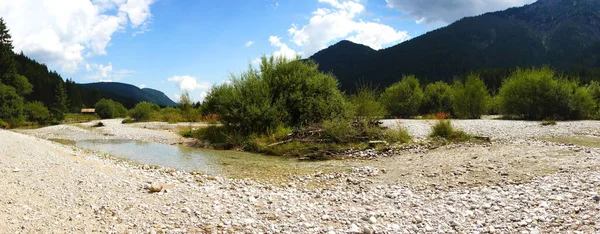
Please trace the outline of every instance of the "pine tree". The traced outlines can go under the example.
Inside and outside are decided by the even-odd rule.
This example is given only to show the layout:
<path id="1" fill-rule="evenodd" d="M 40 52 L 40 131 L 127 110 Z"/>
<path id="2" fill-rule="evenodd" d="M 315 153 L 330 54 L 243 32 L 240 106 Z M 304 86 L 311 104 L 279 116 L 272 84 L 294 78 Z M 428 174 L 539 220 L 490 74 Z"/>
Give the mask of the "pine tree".
<path id="1" fill-rule="evenodd" d="M 16 64 L 14 58 L 13 47 L 11 37 L 4 21 L 3 18 L 0 18 L 0 83 L 7 84 L 9 79 L 14 79 L 17 73 L 17 69 Z"/>
<path id="2" fill-rule="evenodd" d="M 67 111 L 68 103 L 68 99 L 66 91 L 63 84 L 62 80 L 57 83 L 57 84 L 55 88 L 54 93 L 55 96 L 50 111 L 55 120 L 60 121 L 64 119 L 64 115 Z"/>

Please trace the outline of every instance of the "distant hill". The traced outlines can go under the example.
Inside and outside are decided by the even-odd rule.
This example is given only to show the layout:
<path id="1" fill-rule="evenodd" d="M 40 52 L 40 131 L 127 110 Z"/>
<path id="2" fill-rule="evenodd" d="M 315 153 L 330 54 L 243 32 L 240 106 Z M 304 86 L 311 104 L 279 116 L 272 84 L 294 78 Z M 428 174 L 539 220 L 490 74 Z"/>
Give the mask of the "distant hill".
<path id="1" fill-rule="evenodd" d="M 100 97 L 110 99 L 122 103 L 125 107 L 130 108 L 134 107 L 137 103 L 145 101 L 154 103 L 160 106 L 176 106 L 177 104 L 160 91 L 147 88 L 141 89 L 136 86 L 128 84 L 115 82 L 98 82 L 100 83 L 76 84 L 88 93 L 96 92 L 94 90 L 98 91 Z"/>
<path id="2" fill-rule="evenodd" d="M 411 40 L 386 49 L 375 51 L 367 47 L 347 41 L 342 41 L 309 57 L 319 64 L 319 69 L 326 72 L 333 72 L 340 81 L 342 89 L 352 91 L 357 83 L 368 83 L 385 87 L 401 79 L 402 75 L 413 74 L 424 81 L 451 80 L 455 77 L 474 71 L 488 70 L 486 74 L 497 74 L 489 70 L 498 70 L 500 74 L 506 74 L 506 69 L 513 69 L 517 67 L 525 67 L 549 65 L 567 73 L 577 74 L 587 79 L 600 79 L 600 0 L 540 0 L 529 5 L 462 19 L 448 26 L 430 32 Z M 495 80 L 496 86 L 501 81 Z"/>

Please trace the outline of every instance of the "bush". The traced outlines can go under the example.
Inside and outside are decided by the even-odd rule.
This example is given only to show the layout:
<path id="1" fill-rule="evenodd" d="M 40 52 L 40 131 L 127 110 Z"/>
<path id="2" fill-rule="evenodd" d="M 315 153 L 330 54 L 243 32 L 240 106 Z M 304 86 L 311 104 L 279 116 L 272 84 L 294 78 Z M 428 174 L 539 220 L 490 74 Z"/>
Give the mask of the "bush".
<path id="1" fill-rule="evenodd" d="M 554 71 L 546 67 L 539 69 L 520 69 L 514 72 L 503 84 L 499 92 L 501 109 L 503 114 L 531 120 L 536 120 L 549 118 L 556 119 L 579 119 L 591 117 L 596 107 L 593 95 L 590 94 L 586 88 L 580 87 L 577 82 L 568 80 L 557 76 Z"/>
<path id="2" fill-rule="evenodd" d="M 207 113 L 219 115 L 223 124 L 246 134 L 255 133 L 264 133 L 269 129 L 273 129 L 281 125 L 292 127 L 308 126 L 313 123 L 319 123 L 326 120 L 344 116 L 348 116 L 348 106 L 343 97 L 342 93 L 337 89 L 338 83 L 334 76 L 319 72 L 317 65 L 311 62 L 305 62 L 298 60 L 288 60 L 284 58 L 268 58 L 263 56 L 259 71 L 251 68 L 237 77 L 232 77 L 232 83 L 213 87 L 206 98 L 202 109 Z"/>
<path id="3" fill-rule="evenodd" d="M 483 114 L 487 113 L 488 102 L 490 98 L 486 85 L 478 75 L 472 74 L 467 76 L 464 83 L 460 81 L 456 80 L 453 85 L 453 91 L 452 100 L 454 113 L 458 118 L 469 119 L 479 119 Z"/>
<path id="4" fill-rule="evenodd" d="M 381 96 L 381 102 L 386 108 L 389 114 L 406 118 L 417 115 L 423 99 L 423 92 L 420 87 L 419 80 L 414 76 L 405 76 L 401 81 L 394 84 L 387 88 Z"/>
<path id="5" fill-rule="evenodd" d="M 98 116 L 103 119 L 117 118 L 126 117 L 127 113 L 127 110 L 122 104 L 109 99 L 102 99 L 96 103 L 95 106 L 95 111 Z"/>
<path id="6" fill-rule="evenodd" d="M 3 120 L 11 126 L 9 127 L 16 127 L 22 122 L 23 118 L 23 98 L 17 94 L 15 88 L 6 85 L 0 84 L 0 120 Z"/>
<path id="7" fill-rule="evenodd" d="M 592 116 L 596 119 L 600 119 L 600 82 L 596 81 L 591 81 L 587 88 L 588 93 L 590 94 L 596 105 L 596 109 L 594 112 L 594 116 Z"/>
<path id="8" fill-rule="evenodd" d="M 129 115 L 137 121 L 146 121 L 150 120 L 153 115 L 154 114 L 159 111 L 160 111 L 160 107 L 157 105 L 152 103 L 146 102 L 140 102 L 133 108 L 129 111 Z"/>
<path id="9" fill-rule="evenodd" d="M 443 112 L 446 113 L 452 113 L 452 87 L 444 82 L 438 80 L 438 82 L 427 85 L 424 92 L 423 111 L 421 112 L 430 114 Z"/>
<path id="10" fill-rule="evenodd" d="M 172 107 L 167 107 L 163 109 L 162 108 L 161 113 L 162 119 L 160 120 L 170 123 L 176 123 L 184 121 L 184 117 L 183 117 L 181 109 L 176 108 Z"/>
<path id="11" fill-rule="evenodd" d="M 337 143 L 347 143 L 357 140 L 354 138 L 358 135 L 357 130 L 350 121 L 342 119 L 338 119 L 336 120 L 330 120 L 324 121 L 322 125 L 324 137 L 332 140 Z"/>
<path id="12" fill-rule="evenodd" d="M 358 88 L 357 93 L 351 96 L 350 96 L 349 100 L 351 104 L 353 109 L 353 113 L 359 121 L 364 121 L 369 122 L 377 120 L 385 116 L 387 112 L 385 108 L 382 104 L 377 101 L 377 96 L 375 90 L 365 86 Z"/>
<path id="13" fill-rule="evenodd" d="M 388 129 L 384 131 L 384 135 L 383 139 L 390 143 L 396 143 L 398 142 L 402 143 L 406 143 L 410 142 L 412 138 L 411 137 L 406 129 L 407 128 L 402 127 L 398 121 L 397 127 L 399 128 L 395 129 Z"/>
<path id="14" fill-rule="evenodd" d="M 453 126 L 452 125 L 450 120 L 438 120 L 438 122 L 433 126 L 431 127 L 432 131 L 429 136 L 429 137 L 434 138 L 440 138 L 445 139 L 450 141 L 454 141 L 461 142 L 470 140 L 470 136 L 464 132 L 459 130 L 455 130 Z"/>
<path id="15" fill-rule="evenodd" d="M 42 102 L 36 101 L 25 104 L 24 108 L 24 112 L 26 117 L 28 121 L 35 122 L 39 124 L 46 124 L 50 122 L 52 118 L 50 113 L 48 109 L 46 108 Z"/>

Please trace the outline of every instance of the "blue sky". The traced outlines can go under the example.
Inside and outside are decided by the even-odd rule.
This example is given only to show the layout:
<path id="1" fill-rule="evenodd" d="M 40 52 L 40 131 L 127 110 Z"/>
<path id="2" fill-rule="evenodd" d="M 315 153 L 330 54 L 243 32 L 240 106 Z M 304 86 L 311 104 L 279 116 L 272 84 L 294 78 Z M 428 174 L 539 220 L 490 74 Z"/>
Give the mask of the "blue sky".
<path id="1" fill-rule="evenodd" d="M 307 57 L 331 44 L 346 39 L 378 49 L 389 47 L 464 17 L 531 3 L 535 0 L 288 0 L 210 1 L 206 0 L 22 0 L 0 2 L 0 17 L 4 17 L 13 35 L 15 49 L 46 64 L 67 78 L 83 83 L 103 81 L 116 81 L 160 90 L 173 99 L 184 89 L 188 90 L 194 100 L 201 100 L 208 89 L 214 84 L 219 84 L 229 79 L 230 74 L 242 72 L 262 54 L 292 57 L 296 54 Z"/>

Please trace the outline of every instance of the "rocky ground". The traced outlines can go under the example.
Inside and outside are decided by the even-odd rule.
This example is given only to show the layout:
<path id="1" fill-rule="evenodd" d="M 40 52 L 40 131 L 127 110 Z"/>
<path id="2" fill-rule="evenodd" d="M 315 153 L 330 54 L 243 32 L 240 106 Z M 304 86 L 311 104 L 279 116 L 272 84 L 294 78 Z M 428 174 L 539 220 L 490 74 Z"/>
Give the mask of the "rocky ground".
<path id="1" fill-rule="evenodd" d="M 152 167 L 109 158 L 98 154 L 39 138 L 82 139 L 103 137 L 119 139 L 134 139 L 172 144 L 183 142 L 179 136 L 163 127 L 147 127 L 143 124 L 121 126 L 117 120 L 103 121 L 108 126 L 99 129 L 83 126 L 61 126 L 25 131 L 28 135 L 0 130 L 0 184 L 6 185 L 0 192 L 0 232 L 13 233 L 55 232 L 60 233 L 86 232 L 181 233 L 239 233 L 502 233 L 600 233 L 600 150 L 594 147 L 543 141 L 539 138 L 576 135 L 599 136 L 600 123 L 591 121 L 560 123 L 556 126 L 543 127 L 536 122 L 479 120 L 475 121 L 454 121 L 455 126 L 471 133 L 491 137 L 491 145 L 449 146 L 426 152 L 408 152 L 374 160 L 369 166 L 358 166 L 347 171 L 296 176 L 293 183 L 278 185 L 249 180 L 238 180 Z M 432 121 L 403 120 L 399 123 L 419 139 L 425 138 Z M 529 175 L 526 181 L 517 175 Z M 322 186 L 305 186 L 315 182 Z M 150 189 L 162 190 L 151 194 Z M 387 121 L 390 126 L 399 122 Z M 472 178 L 479 183 L 468 183 Z"/>

